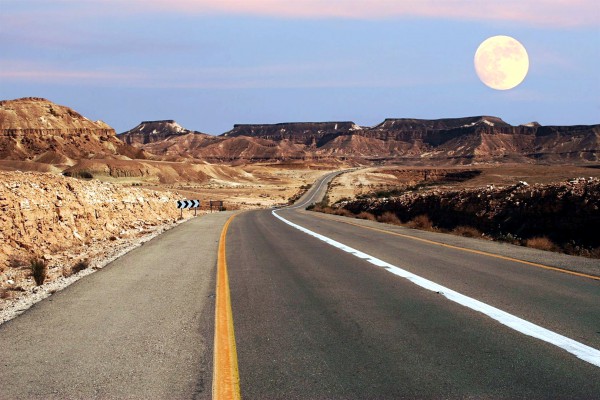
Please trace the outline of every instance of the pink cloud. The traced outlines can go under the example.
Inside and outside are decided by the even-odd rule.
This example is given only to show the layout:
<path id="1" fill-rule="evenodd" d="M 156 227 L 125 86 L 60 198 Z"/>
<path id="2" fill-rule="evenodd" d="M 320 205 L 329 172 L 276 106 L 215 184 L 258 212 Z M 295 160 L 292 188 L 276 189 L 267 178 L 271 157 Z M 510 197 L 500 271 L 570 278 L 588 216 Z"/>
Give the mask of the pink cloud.
<path id="1" fill-rule="evenodd" d="M 230 14 L 266 16 L 284 18 L 310 18 L 385 19 L 404 17 L 419 17 L 462 20 L 509 21 L 542 25 L 576 26 L 597 25 L 600 21 L 600 2 L 594 0 L 409 0 L 270 0 L 146 0 L 143 6 L 168 11 L 178 11 L 203 14 Z M 130 5 L 139 5 L 139 2 L 133 1 Z"/>
<path id="2" fill-rule="evenodd" d="M 91 70 L 70 70 L 52 66 L 43 66 L 28 62 L 12 61 L 4 61 L 0 63 L 0 78 L 15 81 L 57 83 L 68 83 L 79 84 L 83 82 L 92 83 L 121 82 L 129 82 L 141 78 L 138 74 L 123 72 L 97 71 Z"/>

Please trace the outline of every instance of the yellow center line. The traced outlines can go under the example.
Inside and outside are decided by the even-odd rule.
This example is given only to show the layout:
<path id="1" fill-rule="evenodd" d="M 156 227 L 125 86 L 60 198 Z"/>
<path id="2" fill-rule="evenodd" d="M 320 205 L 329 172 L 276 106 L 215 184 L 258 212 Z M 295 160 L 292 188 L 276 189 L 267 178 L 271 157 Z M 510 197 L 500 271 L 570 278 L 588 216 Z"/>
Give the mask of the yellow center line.
<path id="1" fill-rule="evenodd" d="M 226 258 L 226 236 L 229 225 L 236 215 L 232 215 L 225 224 L 221 233 L 218 251 L 216 295 L 214 349 L 212 398 L 218 400 L 241 399 L 238 365 L 231 304 Z"/>
<path id="2" fill-rule="evenodd" d="M 549 266 L 537 263 L 491 253 L 483 251 L 466 248 L 417 237 L 412 236 L 399 233 L 378 228 L 366 226 L 348 221 L 342 221 L 338 219 L 315 214 L 319 218 L 334 221 L 359 227 L 370 230 L 388 234 L 439 246 L 472 253 L 505 260 L 554 271 L 600 281 L 600 277 L 593 275 L 577 272 L 557 267 Z"/>

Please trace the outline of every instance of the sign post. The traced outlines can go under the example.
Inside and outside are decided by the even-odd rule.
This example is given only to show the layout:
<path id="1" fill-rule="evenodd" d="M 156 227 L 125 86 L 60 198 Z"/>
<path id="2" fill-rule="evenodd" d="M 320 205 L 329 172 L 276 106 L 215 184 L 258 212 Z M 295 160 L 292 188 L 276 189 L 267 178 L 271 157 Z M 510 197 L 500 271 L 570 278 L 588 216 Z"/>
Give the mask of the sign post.
<path id="1" fill-rule="evenodd" d="M 200 206 L 202 201 L 198 200 L 178 200 L 177 203 L 177 208 L 182 210 L 181 211 L 181 219 L 183 216 L 183 209 L 188 208 L 193 208 L 194 210 L 194 216 L 198 215 L 197 214 L 197 210 Z"/>
<path id="2" fill-rule="evenodd" d="M 223 201 L 221 200 L 211 200 L 209 201 L 211 213 L 213 212 L 213 206 L 215 206 L 216 207 L 218 211 L 223 211 Z"/>

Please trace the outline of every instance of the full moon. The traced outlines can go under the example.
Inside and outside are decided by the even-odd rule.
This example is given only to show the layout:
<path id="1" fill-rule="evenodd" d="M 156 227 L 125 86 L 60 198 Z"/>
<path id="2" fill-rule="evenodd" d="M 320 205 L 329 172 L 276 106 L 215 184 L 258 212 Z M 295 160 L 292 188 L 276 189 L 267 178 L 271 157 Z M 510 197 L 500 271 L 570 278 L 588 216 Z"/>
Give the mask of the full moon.
<path id="1" fill-rule="evenodd" d="M 506 36 L 495 36 L 487 39 L 481 43 L 476 52 L 474 59 L 475 69 L 478 76 L 483 83 L 491 88 L 498 90 L 506 90 L 511 89 L 519 85 L 525 78 L 528 72 L 529 66 L 529 59 L 526 50 L 522 44 L 512 37 Z"/>

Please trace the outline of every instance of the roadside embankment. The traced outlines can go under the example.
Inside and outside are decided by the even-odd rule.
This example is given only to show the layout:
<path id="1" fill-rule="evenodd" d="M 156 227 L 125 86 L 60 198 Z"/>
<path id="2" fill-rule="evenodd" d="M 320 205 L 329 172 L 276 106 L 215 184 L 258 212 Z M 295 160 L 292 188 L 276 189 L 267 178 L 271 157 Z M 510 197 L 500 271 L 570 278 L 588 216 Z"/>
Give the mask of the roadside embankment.
<path id="1" fill-rule="evenodd" d="M 168 192 L 156 192 L 138 188 L 126 187 L 92 180 L 84 181 L 57 175 L 31 172 L 0 172 L 0 309 L 31 292 L 43 290 L 54 281 L 68 279 L 74 275 L 103 266 L 103 261 L 177 224 L 180 214 L 176 207 L 176 194 Z M 34 258 L 45 264 L 44 288 L 37 286 L 31 271 L 31 262 Z"/>
<path id="2" fill-rule="evenodd" d="M 600 257 L 600 237 L 597 233 L 597 228 L 600 224 L 600 178 L 577 178 L 562 183 L 529 185 L 525 182 L 505 187 L 495 187 L 491 185 L 481 188 L 443 191 L 435 190 L 424 192 L 407 192 L 399 196 L 385 198 L 344 201 L 333 206 L 339 214 L 343 210 L 351 215 L 361 215 L 386 222 L 411 223 L 418 228 L 430 228 L 450 231 L 467 232 L 472 236 L 477 234 L 518 244 L 523 244 L 548 250 L 559 250 L 570 254 Z"/>

